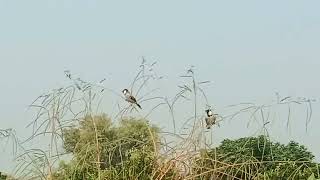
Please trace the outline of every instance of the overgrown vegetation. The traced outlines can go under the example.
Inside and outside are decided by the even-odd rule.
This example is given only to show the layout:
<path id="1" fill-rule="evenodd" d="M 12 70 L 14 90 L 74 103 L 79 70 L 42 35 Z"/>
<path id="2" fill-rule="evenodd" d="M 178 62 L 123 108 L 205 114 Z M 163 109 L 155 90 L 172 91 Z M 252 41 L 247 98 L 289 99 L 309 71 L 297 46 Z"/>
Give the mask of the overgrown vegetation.
<path id="1" fill-rule="evenodd" d="M 197 179 L 292 179 L 308 179 L 309 176 L 319 177 L 319 170 L 318 164 L 314 162 L 314 155 L 303 146 L 293 141 L 290 142 L 286 145 L 272 142 L 265 136 L 242 138 L 235 140 L 226 139 L 216 148 L 209 149 L 200 151 L 200 156 L 192 157 L 187 171 L 183 172 L 176 163 L 167 163 L 160 154 L 159 149 L 159 133 L 158 129 L 150 125 L 147 121 L 139 119 L 126 119 L 120 122 L 118 127 L 112 125 L 111 120 L 104 115 L 101 116 L 89 117 L 84 118 L 80 123 L 80 127 L 67 129 L 65 132 L 64 146 L 66 151 L 73 154 L 74 159 L 70 163 L 61 162 L 59 168 L 55 170 L 54 179 L 99 179 L 99 173 L 101 179 L 180 179 L 184 178 Z M 98 132 L 99 145 L 96 147 L 95 137 Z M 162 167 L 168 166 L 164 172 L 158 170 Z M 101 156 L 97 158 L 98 154 L 95 152 L 99 152 Z"/>
<path id="2" fill-rule="evenodd" d="M 18 152 L 17 159 L 18 164 L 14 173 L 19 179 L 48 179 L 52 180 L 77 179 L 113 179 L 117 180 L 134 179 L 294 179 L 313 179 L 320 178 L 318 163 L 314 162 L 314 155 L 303 146 L 293 141 L 285 145 L 269 140 L 267 125 L 270 121 L 268 114 L 274 106 L 287 106 L 289 113 L 286 123 L 290 125 L 291 107 L 295 105 L 302 105 L 307 108 L 306 128 L 311 119 L 313 99 L 303 98 L 283 97 L 277 96 L 277 100 L 270 104 L 257 105 L 252 103 L 233 105 L 229 107 L 239 109 L 229 114 L 215 114 L 215 121 L 213 126 L 223 125 L 223 121 L 235 119 L 240 114 L 248 113 L 247 124 L 256 123 L 261 125 L 261 135 L 257 137 L 249 137 L 232 140 L 226 139 L 217 147 L 212 146 L 212 142 L 208 142 L 212 135 L 205 124 L 204 110 L 212 107 L 203 88 L 210 81 L 198 81 L 193 67 L 187 70 L 185 74 L 181 76 L 183 84 L 178 85 L 179 91 L 171 97 L 162 96 L 158 93 L 154 95 L 159 89 L 145 88 L 150 84 L 163 78 L 155 72 L 156 62 L 149 64 L 143 59 L 138 72 L 134 78 L 129 88 L 138 101 L 143 107 L 143 112 L 138 110 L 135 106 L 125 101 L 123 96 L 116 91 L 103 85 L 104 79 L 95 84 L 75 77 L 69 70 L 65 72 L 70 84 L 53 90 L 38 97 L 30 107 L 36 110 L 36 117 L 28 126 L 32 131 L 32 135 L 23 141 L 19 141 L 15 138 L 14 131 L 0 131 L 0 136 L 7 138 L 11 137 L 15 145 L 13 149 Z M 149 116 L 161 107 L 168 108 L 166 112 L 162 110 L 159 116 L 162 117 L 167 112 L 172 121 L 172 132 L 164 131 L 153 124 Z M 105 93 L 119 99 L 116 112 L 98 111 Z M 191 117 L 179 119 L 175 110 L 179 102 L 192 113 Z M 26 149 L 24 144 L 39 141 L 48 143 L 48 148 L 35 148 Z M 178 121 L 183 127 L 177 127 Z"/>
<path id="3" fill-rule="evenodd" d="M 266 136 L 262 135 L 258 137 L 241 138 L 236 140 L 230 140 L 228 139 L 224 140 L 220 146 L 214 149 L 203 151 L 200 158 L 195 162 L 199 167 L 198 172 L 204 180 L 214 176 L 218 176 L 222 179 L 227 179 L 231 174 L 233 179 L 306 179 L 313 174 L 319 178 L 319 171 L 318 164 L 314 162 L 314 155 L 303 146 L 293 141 L 291 141 L 286 145 L 270 141 Z M 219 171 L 208 171 L 211 169 L 219 169 Z"/>

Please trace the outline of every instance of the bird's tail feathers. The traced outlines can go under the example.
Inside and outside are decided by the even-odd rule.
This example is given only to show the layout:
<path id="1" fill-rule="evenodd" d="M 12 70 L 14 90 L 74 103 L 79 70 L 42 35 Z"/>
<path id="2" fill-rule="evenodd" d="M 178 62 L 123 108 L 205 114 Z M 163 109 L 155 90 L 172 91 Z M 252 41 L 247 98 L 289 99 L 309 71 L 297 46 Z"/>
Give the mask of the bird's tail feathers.
<path id="1" fill-rule="evenodd" d="M 136 104 L 141 110 L 142 108 L 137 102 Z"/>

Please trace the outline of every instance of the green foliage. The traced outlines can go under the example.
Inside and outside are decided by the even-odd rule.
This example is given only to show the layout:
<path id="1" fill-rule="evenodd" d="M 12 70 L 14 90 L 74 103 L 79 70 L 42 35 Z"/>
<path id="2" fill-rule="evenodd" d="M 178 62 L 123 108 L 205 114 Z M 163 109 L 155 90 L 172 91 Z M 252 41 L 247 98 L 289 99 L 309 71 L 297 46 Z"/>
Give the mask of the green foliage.
<path id="1" fill-rule="evenodd" d="M 227 139 L 223 141 L 221 145 L 215 149 L 207 151 L 203 151 L 201 156 L 196 163 L 199 168 L 197 168 L 198 173 L 204 173 L 204 175 L 199 177 L 206 178 L 216 176 L 224 178 L 230 177 L 242 179 L 264 178 L 271 179 L 307 179 L 312 173 L 316 174 L 318 171 L 318 165 L 312 162 L 314 159 L 314 155 L 305 148 L 304 146 L 292 141 L 285 145 L 278 143 L 271 142 L 266 136 L 260 136 L 258 137 L 252 137 L 242 138 L 235 140 L 231 140 Z M 208 171 L 208 167 L 218 168 L 221 171 Z"/>
<path id="2" fill-rule="evenodd" d="M 0 180 L 6 180 L 7 178 L 8 177 L 0 172 Z"/>
<path id="3" fill-rule="evenodd" d="M 312 173 L 307 180 L 320 180 L 320 179 L 315 178 L 315 177 L 314 173 Z"/>
<path id="4" fill-rule="evenodd" d="M 71 128 L 64 131 L 64 147 L 67 152 L 73 154 L 73 160 L 69 163 L 61 162 L 59 168 L 55 174 L 55 179 L 96 179 L 99 177 L 102 179 L 130 179 L 133 177 L 140 179 L 150 179 L 149 177 L 152 173 L 153 166 L 155 163 L 155 159 L 158 146 L 158 129 L 148 124 L 148 122 L 142 119 L 127 118 L 122 120 L 118 126 L 116 126 L 112 123 L 111 119 L 104 115 L 91 117 L 90 115 L 80 121 L 80 126 L 75 128 Z"/>
<path id="5" fill-rule="evenodd" d="M 180 179 L 181 175 L 174 161 L 169 160 L 159 155 L 159 145 L 158 128 L 152 126 L 146 121 L 142 119 L 129 118 L 121 120 L 116 126 L 105 114 L 98 116 L 87 116 L 79 122 L 79 126 L 74 127 L 64 130 L 64 148 L 66 152 L 73 154 L 73 159 L 68 163 L 61 161 L 58 169 L 55 171 L 53 179 L 61 180 L 68 179 L 113 179 L 117 180 L 128 179 Z M 265 136 L 258 137 L 248 137 L 235 140 L 225 139 L 220 146 L 214 149 L 206 150 L 202 150 L 199 157 L 194 157 L 190 171 L 184 178 L 199 179 L 291 179 L 315 179 L 319 178 L 319 165 L 313 162 L 314 156 L 304 146 L 292 141 L 286 145 L 272 142 Z"/>

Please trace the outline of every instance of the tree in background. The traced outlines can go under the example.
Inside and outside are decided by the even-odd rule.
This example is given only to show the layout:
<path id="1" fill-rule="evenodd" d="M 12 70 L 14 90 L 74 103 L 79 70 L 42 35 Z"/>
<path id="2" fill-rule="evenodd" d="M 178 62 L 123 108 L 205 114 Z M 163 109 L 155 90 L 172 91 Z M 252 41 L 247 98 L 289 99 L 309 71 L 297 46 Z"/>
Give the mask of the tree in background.
<path id="1" fill-rule="evenodd" d="M 55 173 L 55 179 L 130 179 L 133 177 L 139 179 L 148 179 L 152 173 L 153 166 L 155 163 L 156 159 L 155 159 L 158 146 L 158 129 L 142 119 L 129 118 L 121 120 L 119 125 L 115 126 L 110 119 L 105 115 L 91 117 L 89 115 L 82 120 L 81 119 L 79 127 L 66 129 L 64 132 L 64 148 L 67 153 L 72 153 L 73 158 L 69 163 L 61 162 L 59 168 Z"/>
<path id="2" fill-rule="evenodd" d="M 287 145 L 272 142 L 265 136 L 262 135 L 258 137 L 249 137 L 232 140 L 224 139 L 219 147 L 201 153 L 201 157 L 196 161 L 198 174 L 203 174 L 201 177 L 205 179 L 214 176 L 221 177 L 221 179 L 227 179 L 231 177 L 237 179 L 258 179 L 262 178 L 273 179 L 307 179 L 312 175 L 315 177 L 319 177 L 319 169 L 318 164 L 313 162 L 314 158 L 313 154 L 307 150 L 307 148 L 291 140 Z M 215 171 L 209 171 L 210 167 L 217 170 Z"/>

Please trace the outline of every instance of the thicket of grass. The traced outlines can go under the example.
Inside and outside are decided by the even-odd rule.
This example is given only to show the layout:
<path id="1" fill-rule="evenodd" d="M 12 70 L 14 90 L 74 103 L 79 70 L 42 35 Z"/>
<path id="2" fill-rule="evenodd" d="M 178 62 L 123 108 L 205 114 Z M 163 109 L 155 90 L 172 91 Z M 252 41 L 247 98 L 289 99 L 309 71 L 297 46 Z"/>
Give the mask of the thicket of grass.
<path id="1" fill-rule="evenodd" d="M 159 95 L 152 95 L 159 89 L 143 90 L 149 83 L 158 81 L 161 77 L 154 71 L 156 63 L 148 64 L 144 59 L 137 74 L 130 85 L 130 89 L 141 103 L 149 106 L 141 112 L 135 106 L 125 102 L 122 95 L 111 88 L 102 85 L 103 80 L 98 83 L 91 83 L 74 77 L 69 71 L 65 72 L 70 84 L 53 90 L 38 97 L 30 107 L 36 110 L 36 117 L 28 126 L 32 131 L 32 135 L 23 141 L 13 138 L 14 150 L 17 154 L 17 166 L 13 175 L 19 179 L 140 179 L 308 179 L 314 179 L 319 178 L 319 169 L 318 164 L 314 162 L 314 156 L 304 147 L 294 142 L 284 145 L 270 141 L 266 126 L 271 120 L 265 116 L 265 111 L 275 106 L 289 106 L 289 115 L 286 122 L 290 124 L 290 107 L 294 105 L 304 105 L 307 109 L 306 128 L 311 119 L 313 100 L 307 98 L 277 97 L 276 103 L 259 105 L 251 103 L 234 105 L 240 109 L 227 115 L 216 114 L 217 121 L 214 126 L 223 125 L 224 120 L 231 120 L 244 113 L 249 113 L 248 124 L 259 120 L 255 117 L 260 116 L 261 136 L 242 138 L 235 140 L 224 140 L 218 148 L 207 142 L 209 134 L 204 123 L 204 109 L 212 107 L 203 88 L 210 81 L 198 81 L 193 68 L 188 69 L 181 77 L 185 83 L 178 85 L 179 91 L 171 98 Z M 169 111 L 160 113 L 160 115 L 169 112 L 173 128 L 172 132 L 165 132 L 150 122 L 149 115 L 154 113 L 159 107 L 165 107 Z M 118 104 L 118 110 L 114 116 L 111 112 L 103 114 L 97 112 L 105 93 L 116 97 L 123 102 Z M 178 104 L 185 105 L 187 101 L 191 106 L 187 112 L 193 111 L 193 115 L 189 118 L 179 120 L 174 110 Z M 44 141 L 48 144 L 48 148 L 39 147 L 27 149 L 25 143 Z M 15 136 L 12 130 L 0 131 L 0 136 L 7 138 Z M 188 133 L 180 133 L 182 128 Z M 182 123 L 183 127 L 176 126 Z"/>

